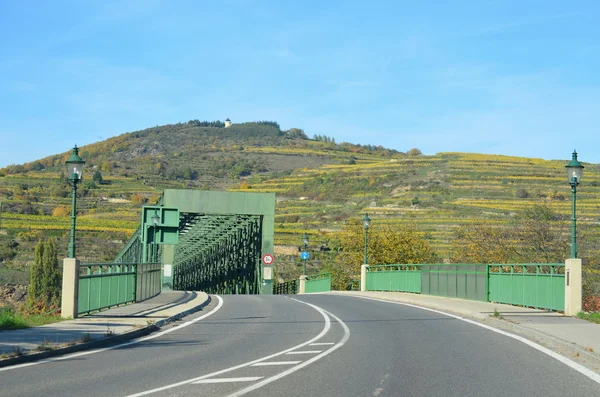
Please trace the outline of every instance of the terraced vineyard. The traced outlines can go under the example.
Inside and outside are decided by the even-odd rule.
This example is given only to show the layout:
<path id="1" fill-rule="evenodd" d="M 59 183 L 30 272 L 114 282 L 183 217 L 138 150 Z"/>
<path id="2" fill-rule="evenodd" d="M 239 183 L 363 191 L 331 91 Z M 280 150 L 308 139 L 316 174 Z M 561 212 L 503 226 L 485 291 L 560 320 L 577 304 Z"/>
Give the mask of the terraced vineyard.
<path id="1" fill-rule="evenodd" d="M 337 247 L 337 235 L 349 217 L 361 217 L 368 211 L 375 228 L 377 224 L 399 225 L 413 223 L 419 227 L 443 259 L 449 257 L 454 231 L 458 226 L 483 221 L 498 225 L 508 225 L 518 212 L 535 204 L 545 203 L 564 218 L 557 226 L 568 236 L 571 207 L 571 195 L 564 168 L 566 162 L 504 156 L 458 153 L 440 153 L 434 156 L 413 156 L 385 149 L 302 139 L 289 139 L 277 127 L 251 124 L 248 129 L 266 135 L 267 141 L 253 135 L 242 142 L 245 125 L 239 125 L 220 140 L 224 129 L 192 127 L 185 125 L 160 127 L 128 134 L 82 148 L 87 154 L 87 181 L 83 184 L 78 204 L 78 255 L 83 261 L 110 260 L 138 226 L 141 205 L 156 202 L 164 188 L 196 188 L 254 192 L 275 192 L 277 197 L 275 236 L 277 263 L 288 265 L 288 274 L 300 263 L 296 249 L 304 233 L 309 233 L 313 257 L 308 267 L 318 267 L 331 260 Z M 60 247 L 66 252 L 70 222 L 70 189 L 60 177 L 60 170 L 67 153 L 40 160 L 36 168 L 26 165 L 17 170 L 0 169 L 0 199 L 2 203 L 0 247 L 10 244 L 16 256 L 6 256 L 1 269 L 20 269 L 32 260 L 35 241 L 42 235 L 57 236 Z M 578 219 L 580 224 L 592 226 L 598 225 L 600 205 L 600 173 L 597 165 L 586 164 L 584 176 L 578 191 Z M 163 136 L 166 131 L 173 131 L 191 152 L 183 151 Z M 102 169 L 103 183 L 90 184 L 91 173 Z M 600 239 L 600 229 L 593 226 L 587 238 Z M 198 146 L 194 134 L 202 134 L 204 146 Z"/>
<path id="2" fill-rule="evenodd" d="M 454 230 L 458 225 L 483 221 L 498 225 L 506 224 L 520 211 L 535 204 L 545 203 L 564 217 L 566 234 L 571 212 L 571 194 L 564 170 L 565 162 L 503 156 L 456 153 L 441 153 L 435 156 L 401 159 L 388 159 L 358 158 L 356 164 L 330 165 L 295 171 L 291 176 L 266 180 L 249 186 L 250 191 L 275 192 L 278 196 L 276 223 L 276 243 L 282 245 L 297 245 L 301 235 L 305 232 L 324 242 L 334 237 L 347 217 L 368 212 L 373 221 L 395 225 L 414 223 L 418 225 L 442 257 L 448 256 Z M 598 224 L 600 205 L 600 176 L 597 165 L 587 165 L 578 196 L 578 219 L 581 224 Z M 335 186 L 353 185 L 352 180 L 365 187 L 350 193 L 344 201 L 326 199 L 331 195 L 335 196 Z M 314 189 L 314 180 L 325 180 L 322 191 Z"/>

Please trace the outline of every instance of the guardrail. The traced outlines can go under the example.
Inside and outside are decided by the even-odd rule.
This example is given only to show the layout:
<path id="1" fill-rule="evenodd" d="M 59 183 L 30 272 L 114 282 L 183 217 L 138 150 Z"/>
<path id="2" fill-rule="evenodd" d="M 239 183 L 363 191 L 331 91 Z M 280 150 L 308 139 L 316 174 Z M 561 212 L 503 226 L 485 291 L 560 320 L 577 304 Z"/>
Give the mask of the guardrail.
<path id="1" fill-rule="evenodd" d="M 489 290 L 488 301 L 555 310 L 564 310 L 565 293 L 564 264 L 512 264 L 510 265 L 488 265 L 488 274 Z"/>
<path id="2" fill-rule="evenodd" d="M 564 264 L 413 264 L 368 266 L 366 276 L 366 290 L 409 292 L 518 305 L 560 311 L 564 310 Z"/>
<path id="3" fill-rule="evenodd" d="M 137 302 L 150 298 L 160 293 L 160 277 L 161 263 L 144 264 L 130 263 L 92 263 L 80 265 L 78 304 L 78 314 L 85 314 L 128 303 Z"/>
<path id="4" fill-rule="evenodd" d="M 366 290 L 377 291 L 396 291 L 421 293 L 421 270 L 415 266 L 407 265 L 378 265 L 376 266 L 367 266 Z"/>
<path id="5" fill-rule="evenodd" d="M 324 292 L 331 291 L 331 277 L 332 277 L 331 273 L 319 273 L 321 274 L 312 275 L 308 276 L 305 282 L 305 293 Z"/>
<path id="6" fill-rule="evenodd" d="M 273 293 L 274 294 L 297 294 L 299 281 L 297 280 L 286 281 L 288 282 L 279 283 L 274 286 Z"/>

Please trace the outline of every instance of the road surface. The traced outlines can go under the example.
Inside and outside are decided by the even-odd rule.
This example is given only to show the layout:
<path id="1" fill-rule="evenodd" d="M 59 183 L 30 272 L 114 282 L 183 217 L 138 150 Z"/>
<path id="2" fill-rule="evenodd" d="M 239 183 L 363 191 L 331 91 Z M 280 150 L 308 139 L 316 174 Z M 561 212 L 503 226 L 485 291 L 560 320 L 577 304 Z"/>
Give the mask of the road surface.
<path id="1" fill-rule="evenodd" d="M 536 349 L 511 338 L 443 314 L 404 305 L 349 296 L 323 294 L 291 296 L 214 296 L 210 305 L 200 312 L 153 335 L 146 340 L 99 352 L 85 352 L 42 363 L 0 369 L 0 395 L 5 396 L 201 396 L 219 397 L 250 396 L 272 397 L 291 396 L 338 396 L 342 397 L 397 396 L 544 396 L 600 396 L 600 383 Z"/>

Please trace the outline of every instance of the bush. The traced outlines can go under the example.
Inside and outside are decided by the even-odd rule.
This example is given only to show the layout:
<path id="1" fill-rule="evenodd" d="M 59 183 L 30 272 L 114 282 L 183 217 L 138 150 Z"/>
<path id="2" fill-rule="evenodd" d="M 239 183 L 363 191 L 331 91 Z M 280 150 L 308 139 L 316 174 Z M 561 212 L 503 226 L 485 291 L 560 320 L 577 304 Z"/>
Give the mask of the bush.
<path id="1" fill-rule="evenodd" d="M 530 195 L 528 191 L 524 189 L 521 188 L 516 190 L 515 195 L 518 198 L 528 198 Z"/>
<path id="2" fill-rule="evenodd" d="M 411 157 L 413 157 L 417 156 L 422 155 L 422 154 L 421 150 L 417 148 L 413 148 L 408 151 L 408 155 Z"/>
<path id="3" fill-rule="evenodd" d="M 69 214 L 69 208 L 68 208 L 64 206 L 59 206 L 54 209 L 52 213 L 52 216 L 57 217 L 61 217 L 68 216 Z"/>

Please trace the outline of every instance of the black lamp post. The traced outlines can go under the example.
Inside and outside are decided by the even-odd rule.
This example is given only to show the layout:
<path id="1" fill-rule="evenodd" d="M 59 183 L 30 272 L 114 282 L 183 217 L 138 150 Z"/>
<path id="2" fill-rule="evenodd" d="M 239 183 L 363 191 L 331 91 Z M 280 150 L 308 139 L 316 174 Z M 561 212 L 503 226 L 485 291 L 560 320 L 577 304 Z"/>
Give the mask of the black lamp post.
<path id="1" fill-rule="evenodd" d="M 370 224 L 371 219 L 369 217 L 367 212 L 362 220 L 363 227 L 365 231 L 364 238 L 364 264 L 368 266 L 368 231 Z"/>
<path id="2" fill-rule="evenodd" d="M 85 161 L 78 155 L 79 148 L 75 145 L 73 152 L 69 159 L 66 162 L 68 174 L 68 178 L 72 186 L 72 205 L 71 224 L 70 237 L 68 249 L 68 258 L 75 258 L 75 253 L 76 249 L 75 242 L 76 218 L 76 198 L 77 184 L 82 181 L 82 171 Z"/>
<path id="3" fill-rule="evenodd" d="M 565 167 L 567 171 L 568 180 L 572 190 L 572 196 L 571 241 L 571 258 L 577 258 L 576 224 L 576 189 L 579 184 L 582 177 L 583 171 L 584 166 L 578 161 L 577 157 L 577 153 L 575 150 L 572 155 L 572 159 Z"/>
<path id="4" fill-rule="evenodd" d="M 302 240 L 303 244 L 304 251 L 302 252 L 307 252 L 307 250 L 309 239 L 307 233 L 304 233 Z M 305 256 L 303 260 L 303 275 L 306 275 L 306 264 L 307 260 Z"/>

